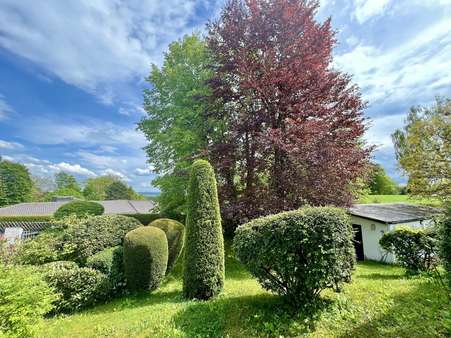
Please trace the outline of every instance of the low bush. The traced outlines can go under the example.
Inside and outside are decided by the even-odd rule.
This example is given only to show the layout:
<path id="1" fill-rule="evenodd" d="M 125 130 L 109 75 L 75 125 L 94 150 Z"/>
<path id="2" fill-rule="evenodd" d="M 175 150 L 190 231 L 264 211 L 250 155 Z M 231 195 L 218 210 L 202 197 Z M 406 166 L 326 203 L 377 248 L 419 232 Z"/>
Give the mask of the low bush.
<path id="1" fill-rule="evenodd" d="M 124 237 L 129 231 L 141 226 L 140 222 L 133 218 L 120 215 L 103 215 L 101 216 L 92 216 L 85 219 L 73 221 L 68 227 L 64 237 L 64 241 L 67 251 L 73 252 L 65 258 L 75 261 L 84 266 L 87 258 L 107 248 L 121 245 Z"/>
<path id="2" fill-rule="evenodd" d="M 78 268 L 78 266 L 75 262 L 71 261 L 56 261 L 48 263 L 42 265 L 42 270 L 44 273 L 50 271 L 64 269 L 71 269 Z"/>
<path id="3" fill-rule="evenodd" d="M 116 293 L 123 289 L 125 285 L 125 279 L 123 265 L 123 250 L 122 246 L 115 246 L 117 247 L 108 248 L 88 258 L 85 266 L 99 271 L 105 274 L 108 278 L 112 289 L 112 293 Z"/>
<path id="4" fill-rule="evenodd" d="M 131 290 L 135 291 L 140 290 L 155 290 L 160 284 L 165 275 L 168 261 L 168 242 L 164 231 L 158 228 L 151 226 L 137 228 L 126 234 L 124 241 L 124 265 L 127 287 Z"/>
<path id="5" fill-rule="evenodd" d="M 143 225 L 147 225 L 155 220 L 156 220 L 163 217 L 161 214 L 157 213 L 150 213 L 148 214 L 124 214 L 124 216 L 126 216 L 131 217 L 136 219 Z"/>
<path id="6" fill-rule="evenodd" d="M 47 269 L 44 275 L 46 280 L 50 286 L 54 288 L 61 296 L 54 304 L 55 308 L 54 311 L 58 313 L 62 312 L 66 313 L 71 312 L 88 307 L 105 300 L 109 297 L 111 287 L 108 279 L 106 275 L 96 270 L 89 268 L 70 267 L 65 264 L 59 266 L 55 264 Z"/>
<path id="7" fill-rule="evenodd" d="M 446 214 L 442 216 L 439 220 L 440 248 L 440 255 L 446 272 L 448 283 L 448 287 L 451 291 L 451 207 L 448 207 Z"/>
<path id="8" fill-rule="evenodd" d="M 31 267 L 15 266 L 0 266 L 0 337 L 29 337 L 33 336 L 42 319 L 45 314 L 52 310 L 53 304 L 59 297 L 53 290 L 43 279 L 41 274 Z"/>
<path id="9" fill-rule="evenodd" d="M 9 223 L 10 222 L 50 222 L 53 220 L 53 216 L 2 216 L 4 215 L 0 216 L 0 224 L 3 222 Z"/>
<path id="10" fill-rule="evenodd" d="M 54 214 L 55 219 L 61 219 L 70 215 L 74 214 L 79 217 L 85 217 L 89 215 L 93 216 L 102 215 L 104 211 L 104 207 L 100 204 L 95 202 L 87 201 L 77 201 L 79 200 L 67 203 L 63 205 L 59 208 L 57 210 Z"/>
<path id="11" fill-rule="evenodd" d="M 353 267 L 355 253 L 352 241 L 353 233 L 348 217 L 344 211 L 338 208 L 326 207 L 313 208 L 307 207 L 301 209 L 260 218 L 238 227 L 234 240 L 234 247 L 237 257 L 258 280 L 264 288 L 286 297 L 287 301 L 297 306 L 311 304 L 316 301 L 321 291 L 327 288 L 334 288 L 337 292 L 341 287 L 341 283 L 351 281 L 351 271 Z"/>
<path id="12" fill-rule="evenodd" d="M 394 254 L 396 261 L 407 269 L 410 273 L 416 273 L 429 270 L 434 266 L 437 261 L 437 254 L 438 246 L 436 233 L 431 229 L 415 229 L 407 227 L 399 227 L 396 229 L 386 233 L 382 236 L 379 242 L 382 248 L 388 252 Z"/>
<path id="13" fill-rule="evenodd" d="M 180 255 L 183 248 L 184 234 L 184 225 L 177 221 L 165 218 L 164 218 L 153 221 L 149 226 L 153 226 L 159 228 L 165 232 L 168 242 L 168 255 L 167 274 L 171 271 L 175 263 Z"/>

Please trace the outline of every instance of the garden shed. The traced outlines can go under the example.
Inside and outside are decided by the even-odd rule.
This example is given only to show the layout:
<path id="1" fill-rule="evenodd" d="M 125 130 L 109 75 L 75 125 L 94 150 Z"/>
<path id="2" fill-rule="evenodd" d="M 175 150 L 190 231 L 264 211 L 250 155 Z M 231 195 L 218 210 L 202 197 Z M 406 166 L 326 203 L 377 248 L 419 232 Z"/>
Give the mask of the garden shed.
<path id="1" fill-rule="evenodd" d="M 431 207 L 415 205 L 404 203 L 387 203 L 385 204 L 359 204 L 355 205 L 348 210 L 351 216 L 351 220 L 355 233 L 354 241 L 358 260 L 373 260 L 386 262 L 390 263 L 394 261 L 393 255 L 386 252 L 379 246 L 379 241 L 384 233 L 394 229 L 400 225 L 405 225 L 418 228 L 423 228 L 429 226 L 432 222 L 432 217 L 441 211 Z"/>

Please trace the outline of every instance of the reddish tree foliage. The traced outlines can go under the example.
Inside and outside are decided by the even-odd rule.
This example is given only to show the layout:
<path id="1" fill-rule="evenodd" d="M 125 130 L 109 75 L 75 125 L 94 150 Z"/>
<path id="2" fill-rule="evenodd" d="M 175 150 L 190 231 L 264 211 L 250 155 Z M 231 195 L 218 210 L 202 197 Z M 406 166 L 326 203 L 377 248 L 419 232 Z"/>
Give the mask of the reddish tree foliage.
<path id="1" fill-rule="evenodd" d="M 225 219 L 240 222 L 261 215 L 296 208 L 303 204 L 347 206 L 352 202 L 352 188 L 355 183 L 366 171 L 371 150 L 362 143 L 361 138 L 366 128 L 362 112 L 364 106 L 358 88 L 352 84 L 348 75 L 335 70 L 331 67 L 333 47 L 336 41 L 329 19 L 319 24 L 314 17 L 319 4 L 315 1 L 289 0 L 232 0 L 226 4 L 218 21 L 209 24 L 208 44 L 215 59 L 214 70 L 216 75 L 209 82 L 213 95 L 213 101 L 223 108 L 209 111 L 210 116 L 223 121 L 224 127 L 219 141 L 212 142 L 208 153 L 218 172 L 222 207 Z"/>

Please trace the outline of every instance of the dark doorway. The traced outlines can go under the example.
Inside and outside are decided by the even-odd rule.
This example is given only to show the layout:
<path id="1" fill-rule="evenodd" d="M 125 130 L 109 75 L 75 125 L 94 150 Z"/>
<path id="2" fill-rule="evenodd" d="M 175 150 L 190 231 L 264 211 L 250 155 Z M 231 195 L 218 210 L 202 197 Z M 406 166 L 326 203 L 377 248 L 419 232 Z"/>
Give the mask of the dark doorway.
<path id="1" fill-rule="evenodd" d="M 356 253 L 356 257 L 358 261 L 363 261 L 364 259 L 364 250 L 363 245 L 362 230 L 361 225 L 353 224 L 354 236 L 354 244 Z"/>

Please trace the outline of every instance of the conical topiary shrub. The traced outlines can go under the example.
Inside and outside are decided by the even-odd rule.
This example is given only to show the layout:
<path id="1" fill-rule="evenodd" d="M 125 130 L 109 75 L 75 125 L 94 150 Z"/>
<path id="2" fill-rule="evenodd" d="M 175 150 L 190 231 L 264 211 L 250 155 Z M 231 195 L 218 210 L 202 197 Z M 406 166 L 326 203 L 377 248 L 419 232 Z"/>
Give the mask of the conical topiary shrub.
<path id="1" fill-rule="evenodd" d="M 152 226 L 148 226 L 135 229 L 127 233 L 124 239 L 123 254 L 125 275 L 127 288 L 133 291 L 146 290 L 154 290 L 159 286 L 165 275 L 168 261 L 168 244 L 166 236 L 163 230 Z"/>
<path id="2" fill-rule="evenodd" d="M 184 267 L 183 290 L 185 297 L 205 300 L 215 296 L 222 290 L 224 282 L 224 246 L 216 182 L 213 169 L 207 161 L 203 160 L 196 160 L 192 166 L 189 186 L 187 206 L 187 218 L 185 234 L 185 246 Z"/>

